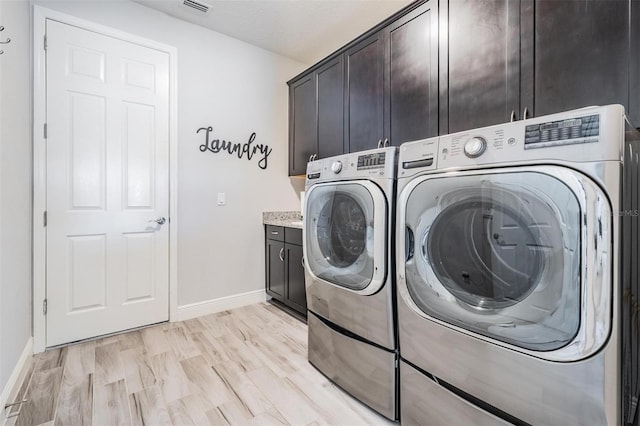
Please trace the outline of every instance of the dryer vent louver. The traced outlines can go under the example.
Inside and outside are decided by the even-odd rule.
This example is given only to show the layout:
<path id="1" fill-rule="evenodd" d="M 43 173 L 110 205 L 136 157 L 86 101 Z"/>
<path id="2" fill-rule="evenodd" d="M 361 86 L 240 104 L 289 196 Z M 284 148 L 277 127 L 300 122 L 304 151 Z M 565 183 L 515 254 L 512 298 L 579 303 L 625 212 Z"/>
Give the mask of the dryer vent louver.
<path id="1" fill-rule="evenodd" d="M 183 0 L 183 5 L 204 13 L 208 13 L 209 10 L 211 6 L 201 2 L 199 2 L 192 0 Z"/>

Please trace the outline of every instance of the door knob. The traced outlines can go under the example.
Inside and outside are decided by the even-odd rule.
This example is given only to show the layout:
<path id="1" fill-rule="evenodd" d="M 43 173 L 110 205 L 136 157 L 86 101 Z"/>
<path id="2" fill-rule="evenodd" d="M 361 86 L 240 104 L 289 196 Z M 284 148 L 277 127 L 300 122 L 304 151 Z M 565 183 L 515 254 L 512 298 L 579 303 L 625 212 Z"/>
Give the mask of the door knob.
<path id="1" fill-rule="evenodd" d="M 166 218 L 164 217 L 157 217 L 159 218 L 149 220 L 148 222 L 154 222 L 158 224 L 158 225 L 162 225 L 166 222 Z"/>

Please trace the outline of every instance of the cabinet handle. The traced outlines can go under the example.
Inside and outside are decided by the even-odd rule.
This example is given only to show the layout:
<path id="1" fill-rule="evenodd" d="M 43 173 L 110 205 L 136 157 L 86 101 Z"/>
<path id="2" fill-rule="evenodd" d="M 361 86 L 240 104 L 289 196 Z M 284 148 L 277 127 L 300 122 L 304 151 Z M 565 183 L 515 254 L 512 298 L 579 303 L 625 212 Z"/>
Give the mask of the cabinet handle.
<path id="1" fill-rule="evenodd" d="M 380 139 L 377 144 L 377 148 L 381 148 L 383 140 L 381 139 Z"/>
<path id="2" fill-rule="evenodd" d="M 282 262 L 284 262 L 284 248 L 281 248 L 279 253 L 279 257 Z"/>
<path id="3" fill-rule="evenodd" d="M 313 158 L 313 154 L 309 156 L 308 162 L 311 162 Z"/>
<path id="4" fill-rule="evenodd" d="M 510 116 L 510 122 L 514 122 L 516 119 L 516 115 L 515 110 L 512 110 Z"/>
<path id="5" fill-rule="evenodd" d="M 387 138 L 385 138 L 382 146 L 384 149 L 384 147 L 388 147 L 389 145 L 389 139 Z"/>
<path id="6" fill-rule="evenodd" d="M 529 108 L 525 107 L 523 113 L 523 120 L 526 120 L 528 117 L 528 109 Z"/>
<path id="7" fill-rule="evenodd" d="M 271 234 L 273 235 L 277 235 L 280 233 L 277 231 L 271 231 Z"/>

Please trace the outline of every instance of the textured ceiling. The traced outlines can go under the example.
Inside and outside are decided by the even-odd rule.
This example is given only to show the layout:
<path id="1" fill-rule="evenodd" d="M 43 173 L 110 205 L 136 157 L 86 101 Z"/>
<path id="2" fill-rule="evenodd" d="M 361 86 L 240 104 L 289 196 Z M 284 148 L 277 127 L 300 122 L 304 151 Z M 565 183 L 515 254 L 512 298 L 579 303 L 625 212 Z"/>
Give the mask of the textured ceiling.
<path id="1" fill-rule="evenodd" d="M 180 19 L 205 27 L 309 65 L 316 62 L 344 45 L 411 2 L 407 0 L 195 0 L 212 6 L 207 14 L 193 10 L 183 5 L 183 0 L 133 0 L 138 3 L 163 12 Z"/>

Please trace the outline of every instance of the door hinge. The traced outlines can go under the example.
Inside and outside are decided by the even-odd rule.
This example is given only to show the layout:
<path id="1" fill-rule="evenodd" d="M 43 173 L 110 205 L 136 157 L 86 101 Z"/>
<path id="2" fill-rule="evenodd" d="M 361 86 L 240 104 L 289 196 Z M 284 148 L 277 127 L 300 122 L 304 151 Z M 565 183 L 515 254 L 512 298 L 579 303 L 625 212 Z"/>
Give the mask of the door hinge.
<path id="1" fill-rule="evenodd" d="M 48 133 L 48 128 L 47 123 L 44 123 L 44 139 L 47 139 Z"/>
<path id="2" fill-rule="evenodd" d="M 46 315 L 47 313 L 47 301 L 46 297 L 43 301 L 43 315 Z"/>
<path id="3" fill-rule="evenodd" d="M 45 228 L 47 225 L 47 211 L 44 211 L 43 216 L 43 224 Z"/>
<path id="4" fill-rule="evenodd" d="M 47 37 L 45 34 L 44 39 L 44 49 L 46 52 L 47 48 Z"/>

